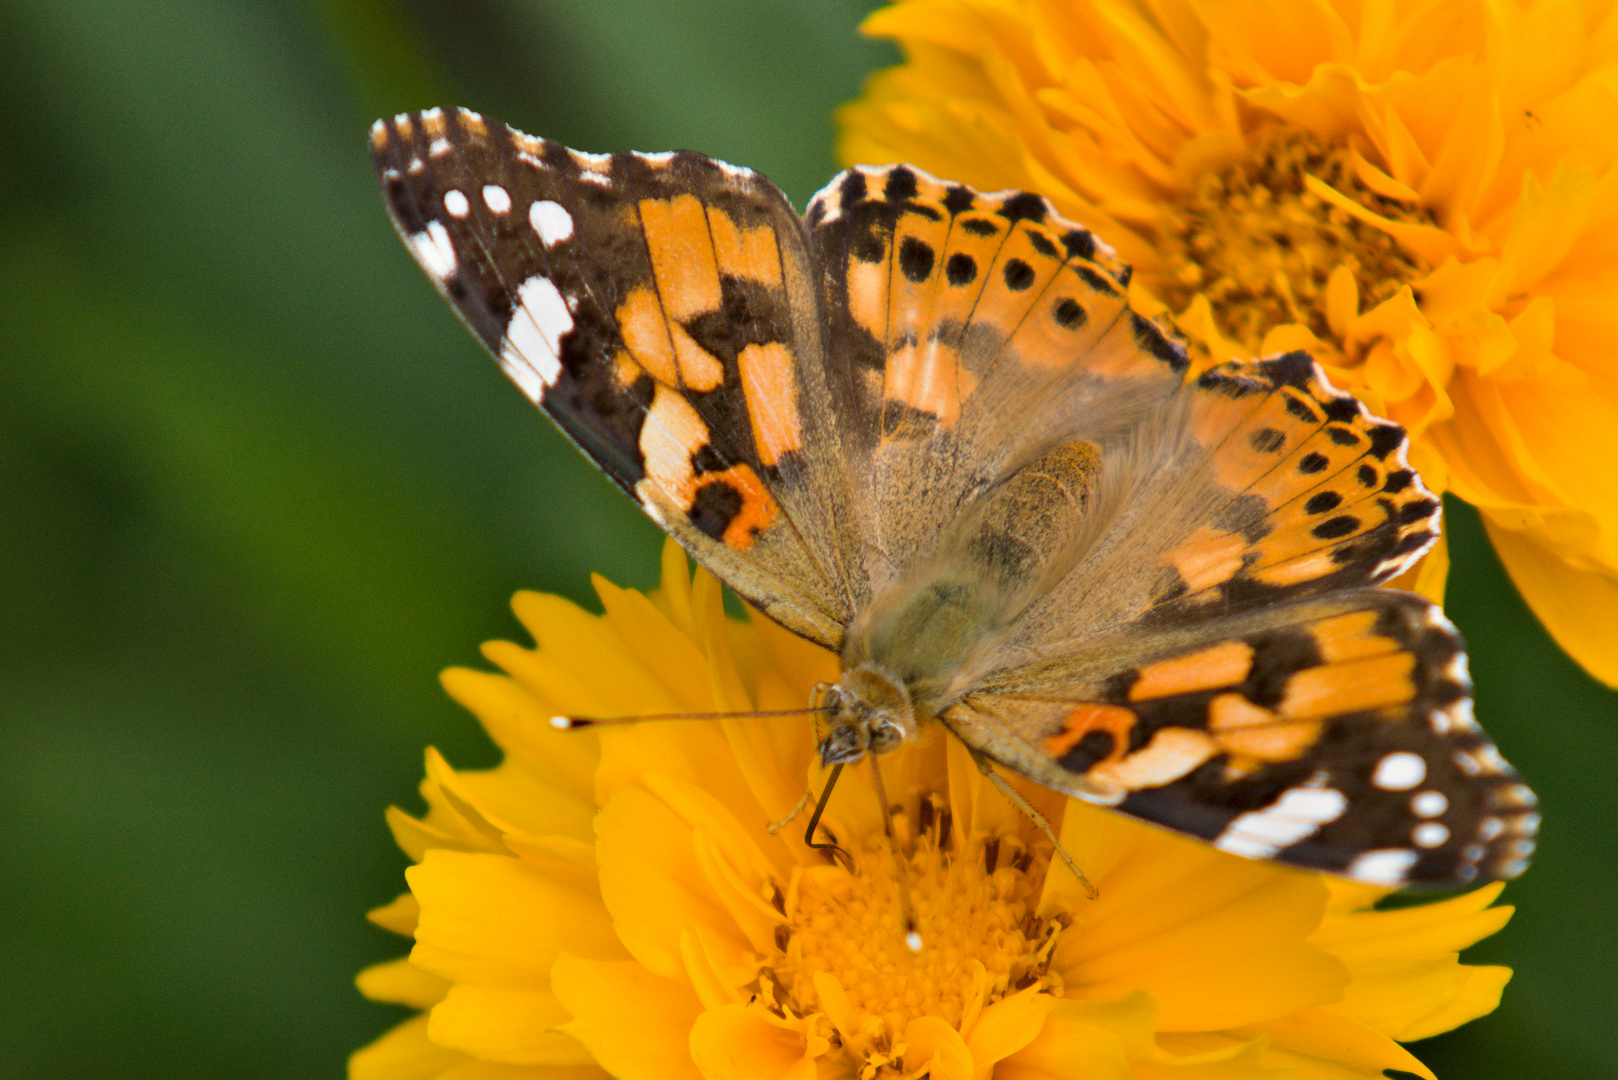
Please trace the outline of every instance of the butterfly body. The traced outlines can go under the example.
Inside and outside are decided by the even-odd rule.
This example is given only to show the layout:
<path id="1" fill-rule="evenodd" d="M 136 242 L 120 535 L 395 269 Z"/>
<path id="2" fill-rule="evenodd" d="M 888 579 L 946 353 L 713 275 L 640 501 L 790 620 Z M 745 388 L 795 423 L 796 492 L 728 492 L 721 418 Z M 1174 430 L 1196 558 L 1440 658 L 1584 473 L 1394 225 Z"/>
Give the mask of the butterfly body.
<path id="1" fill-rule="evenodd" d="M 1452 625 L 1424 598 L 1374 587 L 1408 568 L 1435 542 L 1440 507 L 1405 461 L 1406 435 L 1333 387 L 1305 353 L 1218 366 L 1192 377 L 1184 350 L 1127 304 L 1128 270 L 1101 241 L 1028 192 L 980 193 L 904 166 L 848 170 L 813 198 L 802 217 L 762 176 L 693 153 L 585 155 L 457 110 L 432 110 L 377 123 L 371 142 L 388 209 L 419 264 L 517 385 L 671 536 L 757 610 L 840 655 L 844 673 L 821 697 L 834 710 L 821 757 L 837 764 L 900 745 L 936 720 L 984 757 L 1022 776 L 1253 857 L 1272 858 L 1386 885 L 1512 877 L 1526 865 L 1538 819 L 1533 798 L 1473 720 L 1464 648 Z"/>

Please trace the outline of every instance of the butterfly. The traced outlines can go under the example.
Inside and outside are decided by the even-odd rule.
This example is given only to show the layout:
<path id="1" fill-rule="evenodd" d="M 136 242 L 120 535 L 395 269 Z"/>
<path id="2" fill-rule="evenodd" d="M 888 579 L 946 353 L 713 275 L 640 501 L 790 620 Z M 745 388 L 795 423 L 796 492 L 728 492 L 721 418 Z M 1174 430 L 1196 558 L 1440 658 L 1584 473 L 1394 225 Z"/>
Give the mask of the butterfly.
<path id="1" fill-rule="evenodd" d="M 802 216 L 762 175 L 691 152 L 587 154 L 495 124 L 468 110 L 430 110 L 376 122 L 370 140 L 386 207 L 415 260 L 521 391 L 691 556 L 767 617 L 840 655 L 843 674 L 814 703 L 830 715 L 819 753 L 832 766 L 883 753 L 939 722 L 986 764 L 1244 855 L 1327 871 L 1379 886 L 1472 882 L 1521 874 L 1535 846 L 1537 801 L 1475 722 L 1464 642 L 1440 610 L 1421 596 L 1374 587 L 1409 568 L 1436 541 L 1441 507 L 1406 461 L 1407 434 L 1332 386 L 1308 354 L 1297 352 L 1191 372 L 1185 349 L 1127 302 L 1130 271 L 1102 240 L 1030 192 L 982 193 L 905 165 L 847 170 L 811 199 Z"/>

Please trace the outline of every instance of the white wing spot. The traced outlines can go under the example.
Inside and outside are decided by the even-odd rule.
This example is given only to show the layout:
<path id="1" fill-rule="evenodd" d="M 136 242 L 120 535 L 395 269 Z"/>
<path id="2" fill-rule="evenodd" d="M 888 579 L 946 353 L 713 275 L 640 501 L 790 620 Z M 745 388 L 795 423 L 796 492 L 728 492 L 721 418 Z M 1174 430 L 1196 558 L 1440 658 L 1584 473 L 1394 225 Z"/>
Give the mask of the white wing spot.
<path id="1" fill-rule="evenodd" d="M 1343 873 L 1347 876 L 1364 883 L 1387 886 L 1396 886 L 1403 883 L 1407 872 L 1419 858 L 1419 853 L 1409 849 L 1379 849 L 1366 852 L 1354 859 Z"/>
<path id="2" fill-rule="evenodd" d="M 1263 809 L 1242 814 L 1231 822 L 1214 842 L 1215 846 L 1232 853 L 1254 858 L 1268 858 L 1281 849 L 1314 834 L 1321 826 L 1337 819 L 1347 809 L 1348 801 L 1342 792 L 1329 788 L 1290 788 L 1273 804 Z"/>
<path id="3" fill-rule="evenodd" d="M 442 109 L 438 107 L 434 107 L 422 111 L 420 115 L 424 121 L 434 122 L 442 116 Z"/>
<path id="4" fill-rule="evenodd" d="M 504 188 L 498 185 L 490 184 L 483 187 L 482 196 L 485 203 L 492 212 L 503 215 L 509 211 L 512 205 L 510 197 Z"/>
<path id="5" fill-rule="evenodd" d="M 459 219 L 464 218 L 469 214 L 470 204 L 465 194 L 457 189 L 450 189 L 443 197 L 443 202 L 446 210 L 451 216 Z"/>
<path id="6" fill-rule="evenodd" d="M 1435 822 L 1423 822 L 1412 831 L 1412 838 L 1417 845 L 1424 848 L 1435 848 L 1443 845 L 1449 839 L 1450 833 L 1449 829 L 1441 823 Z"/>
<path id="7" fill-rule="evenodd" d="M 605 188 L 613 187 L 613 180 L 608 173 L 584 169 L 579 174 L 579 179 Z"/>
<path id="8" fill-rule="evenodd" d="M 416 175 L 422 173 L 425 168 L 425 163 L 418 157 L 412 157 L 406 168 L 406 172 L 411 175 Z"/>
<path id="9" fill-rule="evenodd" d="M 1372 777 L 1372 784 L 1384 790 L 1407 790 L 1421 783 L 1426 777 L 1426 764 L 1418 754 L 1406 751 L 1398 751 L 1386 755 L 1378 762 Z"/>
<path id="10" fill-rule="evenodd" d="M 456 271 L 458 263 L 450 237 L 442 223 L 435 221 L 429 223 L 424 231 L 408 236 L 407 240 L 418 262 L 435 281 L 443 281 Z"/>
<path id="11" fill-rule="evenodd" d="M 572 216 L 559 204 L 550 200 L 539 200 L 530 205 L 529 218 L 532 227 L 547 248 L 567 240 L 573 235 L 574 225 Z"/>
<path id="12" fill-rule="evenodd" d="M 652 153 L 641 153 L 637 155 L 645 162 L 655 167 L 665 166 L 672 162 L 675 155 L 670 151 Z"/>
<path id="13" fill-rule="evenodd" d="M 428 152 L 430 157 L 438 157 L 450 153 L 452 148 L 447 139 L 441 137 L 433 139 L 429 145 Z"/>
<path id="14" fill-rule="evenodd" d="M 1417 816 L 1428 818 L 1440 816 L 1446 811 L 1449 805 L 1449 800 L 1443 793 L 1435 790 L 1428 790 L 1415 795 L 1411 802 L 1411 809 Z"/>
<path id="15" fill-rule="evenodd" d="M 1477 832 L 1477 838 L 1484 843 L 1488 843 L 1500 835 L 1505 829 L 1505 824 L 1502 819 L 1495 817 L 1486 817 L 1480 823 Z"/>
<path id="16" fill-rule="evenodd" d="M 560 340 L 574 328 L 574 321 L 559 291 L 550 279 L 537 275 L 525 280 L 518 290 L 519 303 L 507 328 L 499 358 L 504 370 L 529 399 L 539 404 L 546 389 L 554 385 L 561 373 Z"/>

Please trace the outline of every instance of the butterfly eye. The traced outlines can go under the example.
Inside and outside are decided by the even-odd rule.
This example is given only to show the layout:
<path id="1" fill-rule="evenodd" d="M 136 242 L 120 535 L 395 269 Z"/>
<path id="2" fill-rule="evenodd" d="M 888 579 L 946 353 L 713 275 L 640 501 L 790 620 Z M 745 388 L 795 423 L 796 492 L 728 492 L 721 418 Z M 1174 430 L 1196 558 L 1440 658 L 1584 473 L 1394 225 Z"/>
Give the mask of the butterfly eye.
<path id="1" fill-rule="evenodd" d="M 820 745 L 820 754 L 823 765 L 841 764 L 859 760 L 865 754 L 868 743 L 866 732 L 862 727 L 852 722 L 843 721 L 834 724 Z"/>
<path id="2" fill-rule="evenodd" d="M 885 718 L 872 725 L 869 740 L 870 752 L 877 754 L 885 753 L 898 747 L 904 738 L 904 730 L 897 724 Z"/>

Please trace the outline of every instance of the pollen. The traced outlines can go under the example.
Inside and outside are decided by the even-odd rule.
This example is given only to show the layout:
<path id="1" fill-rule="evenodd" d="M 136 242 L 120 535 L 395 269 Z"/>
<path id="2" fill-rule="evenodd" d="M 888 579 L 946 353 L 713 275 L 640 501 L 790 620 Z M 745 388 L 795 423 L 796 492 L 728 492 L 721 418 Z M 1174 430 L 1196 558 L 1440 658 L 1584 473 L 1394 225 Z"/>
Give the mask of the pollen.
<path id="1" fill-rule="evenodd" d="M 979 837 L 964 843 L 953 835 L 944 802 L 931 796 L 920 804 L 914 830 L 910 814 L 896 812 L 893 823 L 909 881 L 921 946 L 917 951 L 906 940 L 894 859 L 879 836 L 869 845 L 849 844 L 847 863 L 797 869 L 778 901 L 787 920 L 777 933 L 778 954 L 759 974 L 758 997 L 783 1015 L 826 1017 L 828 1033 L 863 1080 L 901 1073 L 906 1029 L 914 1019 L 936 1017 L 959 1030 L 996 1001 L 1024 989 L 1060 994 L 1061 980 L 1048 966 L 1066 919 L 1035 916 L 1049 855 L 1032 853 L 1017 836 Z"/>
<path id="2" fill-rule="evenodd" d="M 1247 155 L 1222 169 L 1203 172 L 1191 190 L 1165 207 L 1155 236 L 1163 267 L 1151 283 L 1163 301 L 1183 312 L 1199 294 L 1207 298 L 1220 332 L 1256 354 L 1268 330 L 1282 324 L 1300 323 L 1325 342 L 1340 336 L 1328 319 L 1328 284 L 1338 267 L 1346 268 L 1357 288 L 1358 310 L 1369 310 L 1427 273 L 1428 267 L 1386 232 L 1311 191 L 1305 177 L 1312 177 L 1381 218 L 1430 225 L 1433 217 L 1423 208 L 1374 191 L 1359 177 L 1350 148 L 1287 125 L 1273 124 L 1251 139 Z"/>

